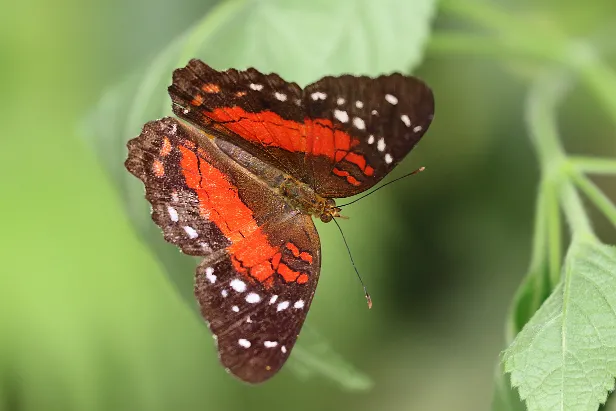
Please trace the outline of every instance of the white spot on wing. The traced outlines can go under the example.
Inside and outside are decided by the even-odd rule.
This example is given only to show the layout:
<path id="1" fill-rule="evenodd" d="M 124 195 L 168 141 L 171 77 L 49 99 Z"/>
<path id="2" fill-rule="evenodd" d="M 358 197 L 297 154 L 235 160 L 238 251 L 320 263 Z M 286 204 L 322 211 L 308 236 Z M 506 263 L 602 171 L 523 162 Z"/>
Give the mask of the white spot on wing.
<path id="1" fill-rule="evenodd" d="M 294 304 L 294 308 L 299 309 L 304 307 L 304 301 L 300 299 L 301 300 L 296 301 Z"/>
<path id="2" fill-rule="evenodd" d="M 239 307 L 237 306 L 233 306 L 232 309 L 234 312 L 239 312 Z"/>
<path id="3" fill-rule="evenodd" d="M 386 146 L 385 141 L 384 143 L 384 138 L 380 138 L 378 141 L 377 146 L 378 151 L 383 152 L 385 150 Z"/>
<path id="4" fill-rule="evenodd" d="M 216 282 L 217 276 L 213 274 L 214 270 L 212 267 L 207 267 L 205 271 L 206 273 L 206 277 L 212 284 Z"/>
<path id="5" fill-rule="evenodd" d="M 228 291 L 225 289 L 224 288 L 221 292 L 222 297 L 225 298 L 228 296 Z"/>
<path id="6" fill-rule="evenodd" d="M 190 239 L 194 239 L 198 237 L 198 234 L 196 230 L 192 227 L 188 226 L 183 226 L 184 230 L 189 237 Z"/>
<path id="7" fill-rule="evenodd" d="M 364 130 L 365 128 L 365 124 L 364 120 L 358 117 L 354 117 L 356 118 L 353 118 L 353 123 L 355 127 L 361 130 Z"/>
<path id="8" fill-rule="evenodd" d="M 250 341 L 249 341 L 245 339 L 239 339 L 238 342 L 239 345 L 245 348 L 249 348 L 251 345 Z"/>
<path id="9" fill-rule="evenodd" d="M 348 112 L 336 109 L 335 111 L 334 109 L 334 117 L 343 123 L 347 123 L 349 120 Z"/>
<path id="10" fill-rule="evenodd" d="M 252 323 L 252 321 L 250 317 L 251 316 L 247 316 L 246 318 L 246 322 L 248 323 Z"/>
<path id="11" fill-rule="evenodd" d="M 281 311 L 287 309 L 289 307 L 289 303 L 288 301 L 284 301 L 280 303 L 279 303 L 277 307 L 277 311 Z"/>
<path id="12" fill-rule="evenodd" d="M 325 100 L 327 96 L 326 93 L 320 92 L 315 92 L 311 94 L 311 98 L 316 101 L 317 100 Z"/>
<path id="13" fill-rule="evenodd" d="M 422 127 L 420 126 L 415 126 L 413 129 L 414 132 L 416 133 L 422 130 Z"/>
<path id="14" fill-rule="evenodd" d="M 369 135 L 368 140 L 367 138 L 367 143 L 369 144 L 373 144 L 375 140 L 375 139 L 373 135 Z"/>
<path id="15" fill-rule="evenodd" d="M 393 159 L 391 155 L 388 152 L 385 156 L 385 162 L 388 164 L 392 163 Z"/>
<path id="16" fill-rule="evenodd" d="M 244 292 L 246 289 L 246 284 L 241 280 L 237 279 L 233 279 L 230 283 L 230 286 L 236 291 L 240 293 Z"/>
<path id="17" fill-rule="evenodd" d="M 173 124 L 172 127 L 171 135 L 172 134 L 176 134 L 177 130 L 177 124 Z"/>
<path id="18" fill-rule="evenodd" d="M 246 296 L 245 300 L 249 303 L 253 303 L 251 304 L 258 303 L 260 300 L 261 302 L 261 298 L 258 294 L 254 293 L 250 293 Z"/>
<path id="19" fill-rule="evenodd" d="M 173 202 L 178 202 L 179 200 L 179 196 L 177 192 L 175 190 L 173 193 L 172 191 L 171 197 Z"/>
<path id="20" fill-rule="evenodd" d="M 363 108 L 363 102 L 360 101 L 356 101 L 355 104 L 356 107 L 359 108 Z"/>
<path id="21" fill-rule="evenodd" d="M 186 109 L 183 109 L 183 114 L 188 114 L 190 110 L 188 108 L 184 108 Z"/>
<path id="22" fill-rule="evenodd" d="M 378 115 L 378 111 L 376 110 L 372 110 L 371 113 L 373 115 Z"/>
<path id="23" fill-rule="evenodd" d="M 281 350 L 284 355 L 287 351 L 286 347 L 285 346 L 281 346 Z"/>
<path id="24" fill-rule="evenodd" d="M 262 90 L 264 85 L 260 84 L 251 83 L 249 87 L 253 90 L 258 91 Z"/>
<path id="25" fill-rule="evenodd" d="M 407 127 L 409 127 L 411 126 L 411 122 L 409 116 L 405 114 L 403 114 L 402 116 L 401 114 L 401 119 Z"/>
<path id="26" fill-rule="evenodd" d="M 264 343 L 263 343 L 266 348 L 273 348 L 277 346 L 278 344 L 278 342 L 274 341 L 264 341 Z"/>
<path id="27" fill-rule="evenodd" d="M 385 100 L 390 103 L 390 104 L 395 105 L 398 103 L 398 99 L 394 96 L 390 94 L 386 94 L 385 96 Z"/>
<path id="28" fill-rule="evenodd" d="M 341 97 L 340 96 L 337 100 L 337 104 L 339 105 L 343 105 L 345 103 L 345 99 Z"/>
<path id="29" fill-rule="evenodd" d="M 287 95 L 283 93 L 277 92 L 274 93 L 276 99 L 280 100 L 281 101 L 286 101 L 287 99 Z"/>
<path id="30" fill-rule="evenodd" d="M 274 304 L 278 298 L 278 295 L 273 295 L 270 299 L 269 304 Z"/>
<path id="31" fill-rule="evenodd" d="M 179 221 L 179 217 L 178 213 L 174 207 L 168 206 L 167 208 L 170 219 L 174 222 L 175 222 Z"/>

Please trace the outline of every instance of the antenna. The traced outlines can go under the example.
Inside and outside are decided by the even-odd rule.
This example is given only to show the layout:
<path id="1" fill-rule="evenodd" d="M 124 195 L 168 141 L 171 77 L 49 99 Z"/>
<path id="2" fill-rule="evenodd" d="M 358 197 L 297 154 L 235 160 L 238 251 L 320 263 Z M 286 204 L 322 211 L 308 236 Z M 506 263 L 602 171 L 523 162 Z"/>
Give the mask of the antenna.
<path id="1" fill-rule="evenodd" d="M 333 219 L 341 234 L 349 255 L 352 265 L 361 284 L 364 290 L 365 296 L 368 304 L 368 308 L 371 309 L 372 307 L 372 300 L 360 275 L 353 259 L 348 243 L 340 226 L 336 220 L 337 219 Z"/>
<path id="2" fill-rule="evenodd" d="M 397 181 L 410 176 L 413 175 L 417 174 L 425 170 L 425 167 L 420 167 L 420 168 L 414 171 L 397 178 L 382 185 L 354 200 L 348 203 L 341 205 L 336 206 L 340 208 L 341 208 L 352 204 L 362 199 L 391 184 Z"/>

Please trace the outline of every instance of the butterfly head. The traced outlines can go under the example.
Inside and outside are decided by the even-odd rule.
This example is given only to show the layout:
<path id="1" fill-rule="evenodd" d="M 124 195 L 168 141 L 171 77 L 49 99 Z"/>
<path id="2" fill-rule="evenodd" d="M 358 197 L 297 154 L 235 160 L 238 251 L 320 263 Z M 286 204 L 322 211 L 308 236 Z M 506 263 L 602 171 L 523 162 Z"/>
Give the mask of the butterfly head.
<path id="1" fill-rule="evenodd" d="M 319 217 L 322 222 L 327 223 L 331 221 L 335 218 L 342 218 L 346 219 L 347 217 L 340 215 L 341 208 L 336 206 L 335 200 L 331 199 L 326 199 L 324 208 Z"/>

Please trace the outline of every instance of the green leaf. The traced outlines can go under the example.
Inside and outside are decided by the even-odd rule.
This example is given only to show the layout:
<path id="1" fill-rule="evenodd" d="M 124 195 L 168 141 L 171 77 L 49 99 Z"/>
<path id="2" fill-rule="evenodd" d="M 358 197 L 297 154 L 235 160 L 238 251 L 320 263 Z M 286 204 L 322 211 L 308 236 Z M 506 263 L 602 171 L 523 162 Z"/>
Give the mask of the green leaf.
<path id="1" fill-rule="evenodd" d="M 495 385 L 491 408 L 492 411 L 526 411 L 526 408 L 519 396 L 516 389 L 511 386 L 509 375 L 504 372 L 501 364 L 497 364 L 495 376 Z"/>
<path id="2" fill-rule="evenodd" d="M 546 217 L 548 213 L 553 212 L 549 199 L 550 184 L 545 180 L 541 183 L 537 199 L 534 228 L 533 252 L 529 269 L 522 283 L 515 294 L 509 313 L 506 330 L 507 344 L 511 343 L 515 337 L 523 328 L 526 323 L 530 320 L 541 305 L 550 296 L 550 254 L 548 248 L 548 244 L 551 237 L 548 233 L 548 223 Z M 516 389 L 511 386 L 509 374 L 505 373 L 501 361 L 496 366 L 495 383 L 492 401 L 492 411 L 525 411 L 526 407 L 520 399 Z"/>
<path id="3" fill-rule="evenodd" d="M 529 410 L 594 411 L 606 400 L 608 392 L 613 389 L 616 367 L 616 248 L 601 244 L 587 237 L 582 240 L 575 238 L 567 254 L 563 271 L 562 281 L 503 355 L 505 372 L 510 373 L 513 386 L 517 387 Z"/>
<path id="4" fill-rule="evenodd" d="M 407 71 L 421 62 L 424 44 L 427 40 L 436 2 L 432 0 L 417 0 L 401 2 L 397 0 L 385 0 L 377 2 L 369 0 L 312 0 L 271 0 L 267 1 L 246 1 L 234 21 L 217 32 L 212 39 L 199 48 L 198 56 L 207 56 L 207 62 L 215 67 L 241 67 L 254 66 L 263 71 L 275 71 L 282 76 L 303 85 L 316 80 L 323 75 L 349 73 L 375 75 L 391 71 Z"/>
<path id="5" fill-rule="evenodd" d="M 435 8 L 435 0 L 398 1 L 344 0 L 337 1 L 321 0 L 230 0 L 222 2 L 193 27 L 170 44 L 144 69 L 137 71 L 125 81 L 108 91 L 82 125 L 81 134 L 88 139 L 119 190 L 131 221 L 142 238 L 165 267 L 167 273 L 185 301 L 196 308 L 192 289 L 195 260 L 180 254 L 176 248 L 166 243 L 151 219 L 141 183 L 125 171 L 123 164 L 126 157 L 126 141 L 139 133 L 143 123 L 170 114 L 171 103 L 166 89 L 171 80 L 172 69 L 185 65 L 190 58 L 196 57 L 219 69 L 235 67 L 240 69 L 253 66 L 264 72 L 275 71 L 288 80 L 304 85 L 322 76 L 349 73 L 373 75 L 394 71 L 408 71 L 420 62 Z M 323 345 L 306 343 L 303 337 L 290 360 L 290 368 L 298 369 L 302 375 L 320 374 L 339 382 L 343 387 L 351 389 L 367 389 L 372 383 L 348 365 L 330 349 Z"/>
<path id="6" fill-rule="evenodd" d="M 418 0 L 401 3 L 395 0 L 385 0 L 381 2 L 347 0 L 334 2 L 323 0 L 307 2 L 303 0 L 231 0 L 222 2 L 193 27 L 170 44 L 146 68 L 137 71 L 125 81 L 108 91 L 82 125 L 80 132 L 91 144 L 122 195 L 131 221 L 165 266 L 173 282 L 187 301 L 193 305 L 192 280 L 185 275 L 189 265 L 191 273 L 195 264 L 166 243 L 151 220 L 140 182 L 124 170 L 123 163 L 126 157 L 126 141 L 139 133 L 143 123 L 170 114 L 171 104 L 166 88 L 170 82 L 173 69 L 185 65 L 190 58 L 197 57 L 218 68 L 254 66 L 264 71 L 274 71 L 293 81 L 304 83 L 314 80 L 323 75 L 349 72 L 376 75 L 382 72 L 398 70 L 406 71 L 420 62 L 435 6 L 435 0 Z"/>
<path id="7" fill-rule="evenodd" d="M 560 241 L 557 240 L 557 244 L 551 244 L 554 236 L 549 231 L 550 225 L 547 216 L 551 213 L 559 211 L 552 208 L 550 191 L 552 187 L 549 181 L 543 180 L 540 186 L 536 205 L 533 240 L 533 251 L 530 266 L 526 275 L 515 295 L 509 311 L 506 334 L 507 338 L 507 344 L 511 343 L 516 335 L 521 331 L 525 324 L 529 321 L 545 300 L 550 295 L 551 261 L 550 249 L 554 247 L 560 247 Z"/>

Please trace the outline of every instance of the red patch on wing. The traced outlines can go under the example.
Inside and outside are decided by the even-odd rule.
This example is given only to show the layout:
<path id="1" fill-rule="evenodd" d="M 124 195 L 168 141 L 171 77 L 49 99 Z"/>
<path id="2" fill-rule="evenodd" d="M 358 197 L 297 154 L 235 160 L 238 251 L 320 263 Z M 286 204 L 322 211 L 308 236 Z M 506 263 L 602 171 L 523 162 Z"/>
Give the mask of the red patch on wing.
<path id="1" fill-rule="evenodd" d="M 357 186 L 361 185 L 361 182 L 360 182 L 354 177 L 350 175 L 348 171 L 337 169 L 339 168 L 333 168 L 332 172 L 336 175 L 343 177 L 346 177 L 347 181 L 351 184 L 355 186 Z"/>
<path id="2" fill-rule="evenodd" d="M 181 154 L 180 166 L 188 187 L 195 191 L 198 197 L 201 215 L 215 223 L 223 233 L 232 243 L 227 249 L 236 270 L 266 285 L 272 285 L 270 279 L 274 273 L 280 274 L 283 279 L 288 282 L 297 280 L 301 273 L 292 270 L 280 261 L 281 255 L 277 247 L 272 246 L 264 232 L 258 226 L 251 211 L 240 199 L 236 188 L 226 179 L 225 175 L 202 158 L 198 158 L 194 151 L 184 142 L 179 147 Z"/>
<path id="3" fill-rule="evenodd" d="M 286 244 L 286 248 L 290 250 L 295 257 L 299 257 L 300 253 L 299 249 L 298 248 L 295 244 L 289 242 L 287 243 Z"/>
<path id="4" fill-rule="evenodd" d="M 333 162 L 347 161 L 358 166 L 365 175 L 371 176 L 375 170 L 371 167 L 367 166 L 365 157 L 358 153 L 352 152 L 351 149 L 359 144 L 359 140 L 354 139 L 347 133 L 336 128 L 329 119 L 304 119 L 304 123 L 284 119 L 279 115 L 271 111 L 264 111 L 256 113 L 248 112 L 238 106 L 219 108 L 212 111 L 203 111 L 204 115 L 215 121 L 225 123 L 225 127 L 245 139 L 258 145 L 281 148 L 288 151 L 306 153 L 309 146 L 310 154 L 316 156 L 325 156 Z"/>
<path id="5" fill-rule="evenodd" d="M 286 244 L 286 248 L 290 250 L 294 256 L 298 258 L 311 264 L 312 262 L 312 256 L 307 252 L 300 252 L 299 248 L 294 244 L 290 242 Z"/>
<path id="6" fill-rule="evenodd" d="M 284 279 L 287 282 L 295 282 L 298 278 L 301 273 L 299 272 L 294 271 L 287 266 L 286 264 L 282 263 L 279 264 L 278 272 Z"/>
<path id="7" fill-rule="evenodd" d="M 307 263 L 312 264 L 313 260 L 312 255 L 311 255 L 307 252 L 302 252 L 301 254 L 300 252 L 299 258 L 303 260 L 304 261 L 309 262 Z"/>

